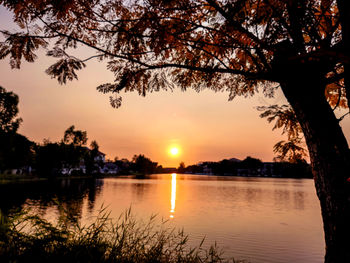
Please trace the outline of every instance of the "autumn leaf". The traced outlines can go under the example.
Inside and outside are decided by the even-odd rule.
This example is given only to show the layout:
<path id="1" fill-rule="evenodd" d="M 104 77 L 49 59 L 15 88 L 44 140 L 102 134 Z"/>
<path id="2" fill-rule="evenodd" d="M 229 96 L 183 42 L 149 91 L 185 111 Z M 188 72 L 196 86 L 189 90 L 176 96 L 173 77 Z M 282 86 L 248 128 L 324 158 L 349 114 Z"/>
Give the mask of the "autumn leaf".
<path id="1" fill-rule="evenodd" d="M 3 59 L 9 55 L 10 57 L 10 62 L 11 68 L 20 68 L 22 58 L 28 62 L 34 62 L 37 57 L 35 53 L 40 47 L 45 48 L 47 47 L 48 43 L 47 41 L 41 38 L 33 36 L 26 34 L 11 34 L 6 31 L 2 31 L 3 35 L 8 36 L 4 42 L 0 42 L 0 59 Z"/>
<path id="2" fill-rule="evenodd" d="M 85 64 L 80 60 L 73 57 L 69 57 L 67 58 L 63 58 L 58 61 L 54 64 L 49 67 L 45 72 L 53 78 L 57 78 L 58 82 L 61 84 L 65 84 L 67 80 L 69 80 L 78 79 L 77 75 L 75 71 L 80 70 L 85 67 Z"/>

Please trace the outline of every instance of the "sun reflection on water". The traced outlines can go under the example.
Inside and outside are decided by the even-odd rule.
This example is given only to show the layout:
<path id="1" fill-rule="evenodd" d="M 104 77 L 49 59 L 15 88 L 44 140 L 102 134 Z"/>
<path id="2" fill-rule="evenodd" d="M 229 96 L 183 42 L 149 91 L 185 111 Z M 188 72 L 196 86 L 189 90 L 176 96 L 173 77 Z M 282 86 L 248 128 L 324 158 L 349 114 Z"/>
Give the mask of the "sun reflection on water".
<path id="1" fill-rule="evenodd" d="M 174 173 L 170 176 L 172 177 L 171 184 L 171 203 L 170 218 L 174 218 L 175 209 L 176 197 L 176 177 L 177 175 L 178 174 Z"/>

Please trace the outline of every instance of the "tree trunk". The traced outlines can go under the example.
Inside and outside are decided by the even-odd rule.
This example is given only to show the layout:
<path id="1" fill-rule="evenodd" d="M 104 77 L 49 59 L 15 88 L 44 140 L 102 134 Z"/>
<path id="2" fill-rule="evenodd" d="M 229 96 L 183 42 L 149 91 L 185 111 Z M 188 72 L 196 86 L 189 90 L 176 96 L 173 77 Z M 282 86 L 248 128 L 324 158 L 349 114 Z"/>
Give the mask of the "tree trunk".
<path id="1" fill-rule="evenodd" d="M 286 82 L 281 83 L 282 89 L 286 97 L 293 108 L 300 123 L 308 146 L 315 184 L 318 197 L 320 201 L 322 213 L 326 248 L 325 263 L 341 263 L 350 262 L 350 181 L 348 181 L 350 169 L 350 157 L 348 144 L 337 119 L 334 114 L 325 97 L 324 88 L 319 72 L 315 69 L 315 74 L 312 73 L 310 67 L 298 69 L 296 74 L 292 74 L 295 79 L 290 79 Z M 296 71 L 295 67 L 291 70 Z"/>

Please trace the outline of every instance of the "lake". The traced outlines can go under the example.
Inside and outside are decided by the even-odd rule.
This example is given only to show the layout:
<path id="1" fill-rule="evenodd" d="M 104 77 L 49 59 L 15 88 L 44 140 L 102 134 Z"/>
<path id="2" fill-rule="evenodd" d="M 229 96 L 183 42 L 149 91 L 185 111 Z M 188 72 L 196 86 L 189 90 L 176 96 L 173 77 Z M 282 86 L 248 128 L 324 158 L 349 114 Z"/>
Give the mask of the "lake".
<path id="1" fill-rule="evenodd" d="M 54 182 L 37 182 L 0 185 L 0 211 L 5 214 L 15 207 L 32 207 L 40 214 L 53 220 L 58 218 L 62 212 L 58 207 L 57 203 L 82 222 L 89 222 L 98 212 L 101 207 L 106 207 L 111 212 L 111 216 L 116 218 L 130 207 L 134 215 L 142 220 L 147 220 L 152 214 L 157 214 L 159 219 L 163 218 L 169 220 L 168 224 L 172 227 L 182 228 L 190 237 L 190 245 L 198 245 L 205 236 L 205 246 L 212 244 L 216 241 L 217 245 L 223 249 L 225 258 L 245 259 L 253 263 L 269 262 L 270 263 L 295 262 L 318 263 L 323 261 L 324 251 L 324 240 L 319 202 L 317 198 L 313 181 L 309 179 L 297 179 L 265 178 L 172 174 L 150 175 L 145 179 L 137 179 L 130 176 L 119 178 L 93 179 L 84 180 L 80 179 L 66 179 Z"/>

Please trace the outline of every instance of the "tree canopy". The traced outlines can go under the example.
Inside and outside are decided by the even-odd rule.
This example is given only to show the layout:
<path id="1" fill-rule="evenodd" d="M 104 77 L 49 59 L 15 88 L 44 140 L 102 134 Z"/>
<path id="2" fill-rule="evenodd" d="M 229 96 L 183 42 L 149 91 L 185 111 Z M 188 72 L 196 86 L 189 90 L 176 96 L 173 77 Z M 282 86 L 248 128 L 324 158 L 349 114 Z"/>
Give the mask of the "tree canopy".
<path id="1" fill-rule="evenodd" d="M 7 90 L 0 86 L 0 172 L 1 172 L 7 169 L 21 168 L 24 166 L 29 165 L 33 163 L 33 159 L 34 151 L 33 152 L 34 143 L 30 141 L 24 136 L 17 133 L 19 126 L 23 119 L 17 117 L 19 111 L 18 108 L 19 99 L 16 93 L 5 91 Z"/>
<path id="2" fill-rule="evenodd" d="M 144 175 L 149 174 L 155 173 L 156 171 L 157 166 L 157 162 L 153 162 L 148 158 L 141 154 L 137 155 L 134 155 L 132 159 L 132 168 L 136 171 Z"/>
<path id="3" fill-rule="evenodd" d="M 71 144 L 75 146 L 82 146 L 86 144 L 87 140 L 87 133 L 86 131 L 76 130 L 74 125 L 73 125 L 66 129 L 65 133 L 64 131 L 64 136 L 62 141 L 66 144 Z M 96 144 L 97 146 L 97 143 Z"/>
<path id="4" fill-rule="evenodd" d="M 16 118 L 17 115 L 19 111 L 18 110 L 18 104 L 19 100 L 17 95 L 12 92 L 8 92 L 3 88 L 0 85 L 0 132 L 16 132 L 22 120 L 21 118 Z"/>
<path id="5" fill-rule="evenodd" d="M 287 141 L 282 140 L 278 142 L 274 145 L 273 150 L 277 155 L 274 159 L 276 161 L 287 161 L 293 163 L 297 163 L 300 161 L 307 161 L 304 159 L 308 157 L 307 151 L 305 148 L 305 143 L 303 135 L 302 129 L 293 110 L 290 105 L 272 105 L 267 107 L 265 106 L 260 106 L 256 108 L 260 111 L 264 111 L 259 116 L 263 118 L 267 118 L 268 122 L 272 122 L 275 121 L 275 126 L 274 124 L 273 130 L 280 128 L 282 128 L 282 134 L 287 134 Z"/>
<path id="6" fill-rule="evenodd" d="M 99 91 L 116 95 L 110 99 L 112 106 L 119 107 L 122 99 L 118 94 L 121 90 L 136 91 L 141 95 L 164 88 L 169 89 L 179 86 L 184 90 L 191 87 L 199 91 L 204 88 L 211 88 L 217 91 L 228 90 L 230 100 L 238 95 L 251 96 L 260 88 L 268 96 L 272 95 L 277 85 L 271 83 L 284 81 L 287 74 L 295 76 L 299 69 L 293 67 L 299 63 L 309 66 L 318 66 L 319 76 L 325 84 L 325 92 L 330 103 L 335 107 L 347 107 L 345 96 L 344 78 L 344 65 L 350 61 L 344 42 L 342 24 L 346 18 L 337 7 L 346 1 L 317 0 L 301 1 L 263 0 L 238 0 L 234 1 L 196 0 L 163 1 L 159 0 L 135 1 L 108 1 L 86 0 L 82 1 L 70 0 L 61 1 L 51 0 L 27 0 L 23 1 L 1 0 L 0 3 L 15 13 L 15 21 L 21 30 L 15 33 L 1 30 L 6 40 L 0 44 L 0 58 L 10 57 L 11 68 L 19 68 L 23 59 L 30 62 L 36 59 L 35 53 L 40 47 L 48 49 L 48 41 L 53 39 L 54 47 L 47 51 L 47 55 L 59 59 L 56 63 L 48 68 L 46 72 L 61 83 L 77 78 L 76 71 L 84 67 L 88 58 L 77 58 L 69 54 L 70 48 L 75 48 L 81 44 L 96 50 L 96 58 L 108 61 L 108 67 L 115 75 L 115 82 L 102 84 L 98 87 Z M 294 72 L 282 73 L 288 69 Z"/>

